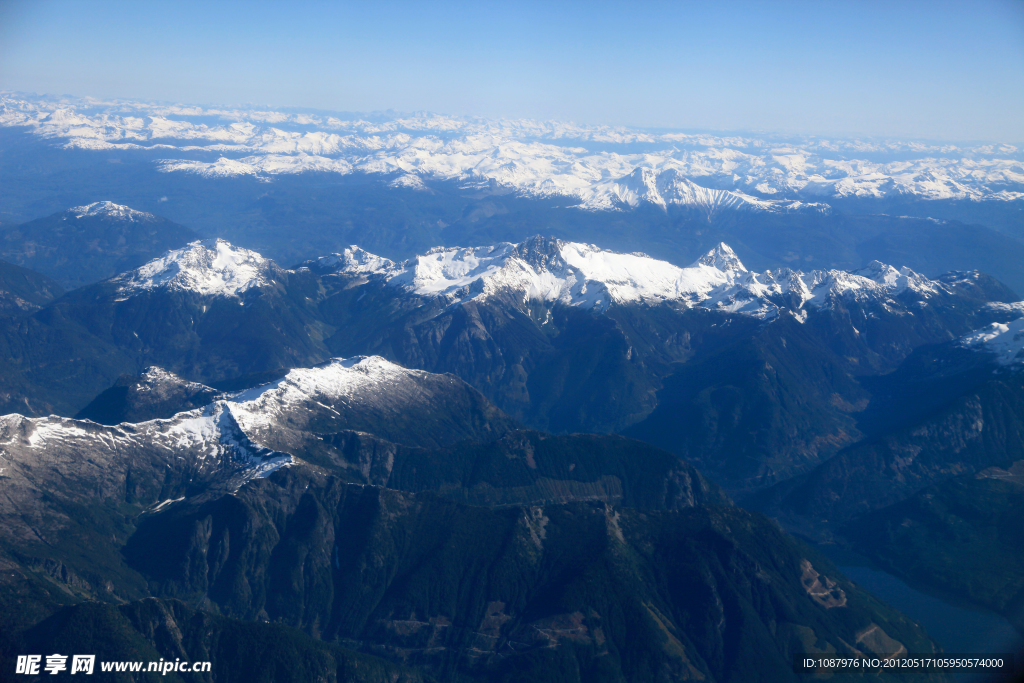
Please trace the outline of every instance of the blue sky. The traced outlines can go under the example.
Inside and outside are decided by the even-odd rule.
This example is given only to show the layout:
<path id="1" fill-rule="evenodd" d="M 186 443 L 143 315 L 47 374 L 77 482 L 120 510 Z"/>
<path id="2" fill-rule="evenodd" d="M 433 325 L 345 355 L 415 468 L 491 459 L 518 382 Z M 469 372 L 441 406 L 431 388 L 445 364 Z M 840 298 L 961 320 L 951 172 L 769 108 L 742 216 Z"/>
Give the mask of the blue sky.
<path id="1" fill-rule="evenodd" d="M 89 2 L 0 0 L 0 89 L 85 96 L 137 98 L 204 104 L 260 104 L 350 111 L 421 110 L 495 117 L 524 117 L 637 126 L 1024 142 L 1024 0 L 975 0 L 971 2 L 840 2 L 571 2 L 331 2 Z"/>

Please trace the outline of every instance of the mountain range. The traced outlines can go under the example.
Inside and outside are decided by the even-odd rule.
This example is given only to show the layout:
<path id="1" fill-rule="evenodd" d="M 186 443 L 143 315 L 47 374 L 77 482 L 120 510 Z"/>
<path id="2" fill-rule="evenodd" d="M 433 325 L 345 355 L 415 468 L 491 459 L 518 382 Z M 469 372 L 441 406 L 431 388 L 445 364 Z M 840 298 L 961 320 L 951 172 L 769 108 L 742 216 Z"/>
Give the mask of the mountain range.
<path id="1" fill-rule="evenodd" d="M 397 186 L 426 192 L 425 178 L 450 179 L 487 186 L 490 182 L 531 195 L 572 197 L 584 209 L 610 209 L 650 204 L 678 203 L 710 211 L 719 204 L 735 204 L 751 210 L 803 210 L 802 202 L 811 202 L 810 211 L 829 210 L 815 202 L 832 197 L 898 197 L 906 195 L 927 198 L 1020 202 L 1024 185 L 1021 150 L 1011 145 L 963 147 L 906 142 L 838 141 L 817 139 L 789 140 L 637 131 L 528 121 L 493 121 L 432 115 L 355 117 L 160 105 L 129 101 L 103 102 L 4 93 L 0 102 L 0 125 L 21 128 L 74 149 L 160 151 L 163 158 L 154 159 L 162 171 L 193 173 L 208 177 L 253 176 L 267 177 L 296 173 L 367 173 L 392 175 Z"/>
<path id="2" fill-rule="evenodd" d="M 1024 446 L 1024 302 L 1000 280 L 971 269 L 932 274 L 870 260 L 861 268 L 746 267 L 737 250 L 720 241 L 684 266 L 644 254 L 542 235 L 469 247 L 438 246 L 400 260 L 354 245 L 288 266 L 220 238 L 197 240 L 191 231 L 111 202 L 98 202 L 38 221 L 39 243 L 68 259 L 59 271 L 86 281 L 56 280 L 11 263 L 0 268 L 0 400 L 1 488 L 0 653 L 88 643 L 97 622 L 115 632 L 109 651 L 197 659 L 239 638 L 274 643 L 273 657 L 303 661 L 302 675 L 397 680 L 795 680 L 793 654 L 931 652 L 937 647 L 919 626 L 848 581 L 823 555 L 782 528 L 816 542 L 853 548 L 897 575 L 1000 612 L 1024 632 L 1023 566 L 1015 536 Z M 819 216 L 819 208 L 770 206 L 750 215 Z M 102 250 L 79 247 L 90 234 Z"/>
<path id="3" fill-rule="evenodd" d="M 853 418 L 871 398 L 863 379 L 894 370 L 917 347 L 959 338 L 993 319 L 992 301 L 1014 301 L 1014 293 L 978 273 L 954 273 L 935 279 L 875 262 L 859 272 L 780 270 L 751 273 L 728 246 L 721 244 L 684 269 L 642 254 L 618 254 L 594 246 L 539 238 L 478 248 L 439 248 L 400 264 L 355 247 L 287 270 L 258 254 L 218 240 L 192 243 L 119 276 L 76 290 L 28 316 L 15 319 L 5 329 L 13 370 L 9 403 L 75 414 L 122 374 L 135 375 L 151 364 L 210 386 L 228 389 L 277 377 L 289 368 L 360 354 L 380 354 L 407 367 L 458 375 L 526 426 L 559 432 L 623 430 L 664 446 L 722 476 L 731 491 L 763 486 L 816 463 L 865 434 Z M 739 443 L 732 427 L 713 418 L 721 398 L 731 393 L 732 420 L 760 425 L 756 437 Z M 758 363 L 774 368 L 770 374 L 757 373 Z"/>

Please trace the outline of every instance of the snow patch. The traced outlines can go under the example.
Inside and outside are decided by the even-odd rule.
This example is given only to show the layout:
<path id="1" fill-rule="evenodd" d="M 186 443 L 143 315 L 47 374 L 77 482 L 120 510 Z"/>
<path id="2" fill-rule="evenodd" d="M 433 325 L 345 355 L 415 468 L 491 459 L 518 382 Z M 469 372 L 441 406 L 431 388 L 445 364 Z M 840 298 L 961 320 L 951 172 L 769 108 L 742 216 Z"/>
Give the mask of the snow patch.
<path id="1" fill-rule="evenodd" d="M 430 192 L 430 190 L 425 184 L 420 176 L 408 173 L 400 176 L 389 182 L 387 186 L 394 188 L 403 188 L 426 192 Z"/>
<path id="2" fill-rule="evenodd" d="M 1002 365 L 1019 365 L 1024 363 L 1024 317 L 1008 323 L 994 323 L 966 335 L 960 339 L 960 345 L 964 347 L 993 354 L 997 362 Z"/>
<path id="3" fill-rule="evenodd" d="M 1024 301 L 1019 302 L 1008 303 L 1000 302 L 992 302 L 985 305 L 983 309 L 994 314 L 999 315 L 1005 320 L 1010 320 L 1024 317 Z"/>

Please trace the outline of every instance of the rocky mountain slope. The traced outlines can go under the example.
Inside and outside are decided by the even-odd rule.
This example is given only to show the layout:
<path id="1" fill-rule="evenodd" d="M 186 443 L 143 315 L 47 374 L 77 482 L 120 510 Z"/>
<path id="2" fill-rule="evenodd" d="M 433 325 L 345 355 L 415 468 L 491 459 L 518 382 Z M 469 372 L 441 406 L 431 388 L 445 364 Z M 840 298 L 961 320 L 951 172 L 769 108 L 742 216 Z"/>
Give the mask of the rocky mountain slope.
<path id="1" fill-rule="evenodd" d="M 370 683 L 418 683 L 432 679 L 413 669 L 317 640 L 297 630 L 274 624 L 230 619 L 193 609 L 178 601 L 149 598 L 121 605 L 91 602 L 65 607 L 25 632 L 0 636 L 0 647 L 10 652 L 88 652 L 97 656 L 92 675 L 101 680 L 170 681 L 257 681 L 270 676 L 276 681 L 299 682 L 313 680 L 336 682 L 363 681 Z M 149 662 L 164 663 L 175 664 L 210 664 L 209 672 L 173 671 L 147 672 Z M 143 664 L 142 673 L 103 673 L 103 662 L 130 662 Z M 1 681 L 25 680 L 5 668 L 0 674 Z M 54 680 L 70 680 L 68 670 L 56 674 Z"/>
<path id="2" fill-rule="evenodd" d="M 0 315 L 8 316 L 33 312 L 63 294 L 63 288 L 55 281 L 39 273 L 4 261 L 0 261 Z"/>
<path id="3" fill-rule="evenodd" d="M 868 438 L 847 448 L 806 475 L 781 484 L 763 495 L 775 508 L 810 519 L 839 523 L 903 500 L 927 486 L 958 475 L 971 475 L 994 466 L 1006 466 L 1024 455 L 1024 378 L 1021 373 L 1019 318 L 1005 323 L 994 323 L 946 344 L 921 347 L 893 372 L 874 381 L 875 402 L 861 418 L 875 433 Z M 987 312 L 1007 319 L 1020 315 L 1019 304 L 986 306 Z"/>
<path id="4" fill-rule="evenodd" d="M 217 394 L 217 390 L 202 384 L 186 380 L 153 365 L 137 377 L 124 375 L 115 384 L 100 394 L 76 415 L 75 419 L 87 419 L 104 425 L 115 425 L 124 422 L 140 422 L 160 418 L 169 418 L 180 412 L 208 405 Z"/>
<path id="5" fill-rule="evenodd" d="M 730 680 L 766 670 L 781 681 L 792 676 L 791 654 L 806 651 L 873 653 L 934 648 L 918 626 L 872 599 L 761 516 L 736 509 L 691 467 L 665 452 L 620 437 L 584 435 L 558 437 L 520 430 L 462 382 L 365 357 L 292 372 L 279 382 L 221 396 L 212 404 L 164 419 L 110 426 L 63 418 L 4 417 L 0 426 L 3 452 L 0 604 L 7 648 L 26 643 L 87 643 L 89 624 L 109 624 L 108 651 L 198 657 L 229 638 L 281 638 L 275 647 L 303 653 L 310 671 L 345 665 L 407 677 L 415 674 L 337 649 L 337 645 L 373 654 L 441 678 L 493 680 L 495 676 L 590 680 L 605 678 Z M 179 598 L 230 618 L 290 626 L 329 643 L 321 646 L 279 628 L 240 625 L 172 603 L 144 601 L 114 609 L 76 602 L 138 600 L 148 597 Z M 145 382 L 181 387 L 177 378 L 151 371 Z M 384 440 L 391 429 L 404 444 Z M 486 505 L 475 508 L 445 497 Z"/>
<path id="6" fill-rule="evenodd" d="M 1002 613 L 1024 633 L 1024 604 L 1021 597 L 1019 544 L 1020 462 L 1024 455 L 1024 378 L 1021 374 L 1020 304 L 990 304 L 985 310 L 998 320 L 955 341 L 916 349 L 893 373 L 874 379 L 874 401 L 859 419 L 870 434 L 809 471 L 746 498 L 745 504 L 776 516 L 788 528 L 825 541 L 848 545 L 914 584 Z"/>
<path id="7" fill-rule="evenodd" d="M 489 680 L 506 676 L 536 680 L 598 680 L 609 676 L 632 680 L 735 680 L 759 675 L 793 681 L 790 653 L 808 650 L 871 652 L 932 647 L 910 623 L 870 599 L 817 558 L 809 558 L 763 518 L 729 507 L 700 507 L 674 512 L 644 512 L 594 503 L 495 509 L 465 508 L 436 498 L 342 485 L 330 479 L 310 478 L 295 470 L 242 489 L 238 497 L 198 499 L 145 521 L 124 551 L 159 593 L 194 600 L 203 595 L 229 614 L 251 619 L 262 615 L 351 646 L 436 672 L 453 672 Z M 244 552 L 228 552 L 227 538 L 233 549 L 244 538 Z M 174 530 L 195 528 L 210 529 L 198 535 Z"/>

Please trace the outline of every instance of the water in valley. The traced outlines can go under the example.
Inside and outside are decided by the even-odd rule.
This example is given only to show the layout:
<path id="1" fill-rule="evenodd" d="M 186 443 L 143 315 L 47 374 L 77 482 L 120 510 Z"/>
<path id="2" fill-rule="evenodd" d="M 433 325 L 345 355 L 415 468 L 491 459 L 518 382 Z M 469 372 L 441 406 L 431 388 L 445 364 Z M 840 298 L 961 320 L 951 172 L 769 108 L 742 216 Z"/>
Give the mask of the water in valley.
<path id="1" fill-rule="evenodd" d="M 993 612 L 970 606 L 955 604 L 912 588 L 902 580 L 869 564 L 866 559 L 852 553 L 825 546 L 819 546 L 839 567 L 846 576 L 867 590 L 920 623 L 934 640 L 948 653 L 961 654 L 1016 653 L 1019 660 L 1022 643 L 1021 636 L 1008 620 Z M 974 672 L 965 672 L 955 679 L 960 683 L 987 683 L 992 677 Z"/>

